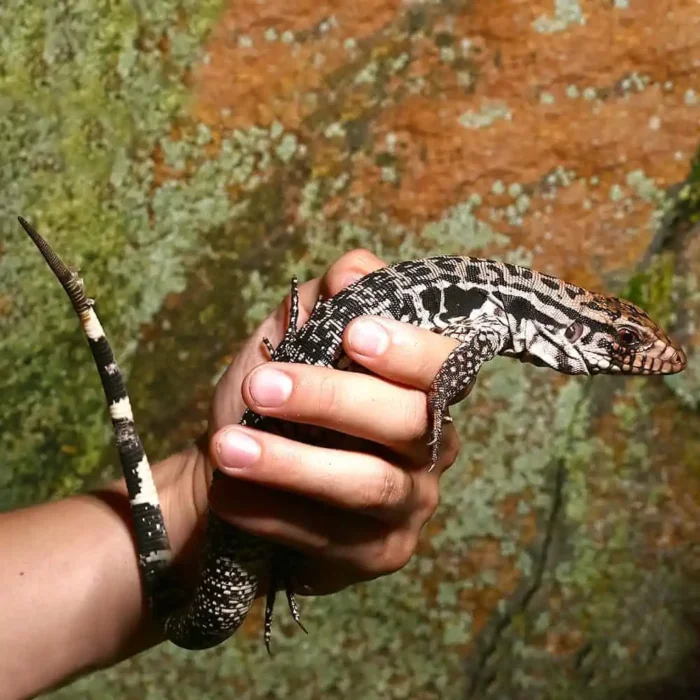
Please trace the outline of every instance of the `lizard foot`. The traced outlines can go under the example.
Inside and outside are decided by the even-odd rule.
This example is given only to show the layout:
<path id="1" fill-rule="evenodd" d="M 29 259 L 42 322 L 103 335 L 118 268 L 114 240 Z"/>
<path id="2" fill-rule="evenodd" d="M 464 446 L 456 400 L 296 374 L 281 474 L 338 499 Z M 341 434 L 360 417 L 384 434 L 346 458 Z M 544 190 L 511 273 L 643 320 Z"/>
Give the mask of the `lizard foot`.
<path id="1" fill-rule="evenodd" d="M 271 656 L 272 624 L 276 594 L 281 587 L 282 582 L 285 590 L 289 609 L 293 619 L 300 628 L 308 635 L 308 631 L 302 623 L 298 605 L 295 596 L 292 579 L 289 572 L 290 564 L 289 557 L 281 553 L 274 557 L 270 566 L 268 586 L 266 601 L 264 627 L 264 642 L 268 652 Z"/>
<path id="2" fill-rule="evenodd" d="M 427 444 L 431 448 L 430 463 L 427 471 L 432 471 L 438 463 L 442 442 L 442 436 L 443 426 L 452 420 L 448 413 L 448 409 L 445 402 L 435 393 L 430 392 L 428 398 L 428 406 L 431 428 L 431 438 Z"/>

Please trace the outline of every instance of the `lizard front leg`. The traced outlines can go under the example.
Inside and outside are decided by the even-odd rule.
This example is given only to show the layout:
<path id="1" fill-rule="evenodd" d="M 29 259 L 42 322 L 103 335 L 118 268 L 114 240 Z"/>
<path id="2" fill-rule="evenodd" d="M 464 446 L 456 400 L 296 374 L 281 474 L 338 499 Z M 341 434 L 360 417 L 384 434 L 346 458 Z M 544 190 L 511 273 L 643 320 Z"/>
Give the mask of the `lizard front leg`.
<path id="1" fill-rule="evenodd" d="M 442 441 L 443 425 L 452 421 L 448 413 L 449 406 L 460 401 L 468 395 L 473 387 L 482 364 L 491 359 L 503 348 L 507 335 L 505 329 L 497 328 L 480 328 L 474 325 L 461 324 L 445 328 L 440 334 L 457 339 L 461 342 L 448 356 L 440 368 L 432 383 L 428 393 L 428 408 L 431 438 L 428 444 L 431 449 L 430 471 L 435 467 L 439 458 Z"/>
<path id="2" fill-rule="evenodd" d="M 290 295 L 290 310 L 288 323 L 281 343 L 292 341 L 298 329 L 299 305 L 298 278 L 293 276 L 290 284 L 291 288 Z M 272 361 L 276 349 L 268 337 L 263 337 L 262 342 Z"/>

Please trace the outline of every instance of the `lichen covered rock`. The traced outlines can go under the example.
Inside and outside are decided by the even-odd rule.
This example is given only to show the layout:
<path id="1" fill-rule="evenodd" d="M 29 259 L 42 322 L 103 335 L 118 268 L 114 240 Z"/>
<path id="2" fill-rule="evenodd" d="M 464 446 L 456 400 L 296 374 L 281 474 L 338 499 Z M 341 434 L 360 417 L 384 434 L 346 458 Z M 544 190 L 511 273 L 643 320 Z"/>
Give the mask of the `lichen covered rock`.
<path id="1" fill-rule="evenodd" d="M 0 10 L 20 15 L 19 30 L 4 22 L 1 131 L 9 147 L 2 164 L 0 278 L 3 473 L 2 508 L 66 493 L 102 478 L 113 466 L 99 384 L 73 318 L 8 214 L 16 210 L 31 218 L 65 256 L 80 265 L 129 372 L 131 394 L 150 451 L 162 457 L 202 430 L 211 384 L 245 335 L 286 292 L 289 275 L 312 276 L 353 246 L 368 247 L 389 261 L 437 253 L 475 254 L 526 264 L 585 286 L 628 296 L 673 326 L 689 352 L 689 370 L 669 379 L 568 378 L 501 358 L 488 364 L 472 396 L 453 413 L 464 443 L 461 458 L 444 478 L 440 511 L 427 526 L 419 553 L 401 573 L 329 597 L 303 601 L 309 637 L 297 634 L 291 621 L 281 620 L 271 661 L 261 645 L 259 609 L 230 644 L 194 655 L 165 645 L 56 693 L 54 697 L 212 697 L 523 698 L 680 697 L 698 662 L 698 531 L 700 520 L 700 371 L 698 365 L 700 167 L 698 159 L 700 20 L 693 0 L 673 2 L 403 2 L 372 0 L 326 4 L 306 0 L 156 3 L 153 9 L 121 9 L 97 1 L 69 4 L 69 12 Z"/>

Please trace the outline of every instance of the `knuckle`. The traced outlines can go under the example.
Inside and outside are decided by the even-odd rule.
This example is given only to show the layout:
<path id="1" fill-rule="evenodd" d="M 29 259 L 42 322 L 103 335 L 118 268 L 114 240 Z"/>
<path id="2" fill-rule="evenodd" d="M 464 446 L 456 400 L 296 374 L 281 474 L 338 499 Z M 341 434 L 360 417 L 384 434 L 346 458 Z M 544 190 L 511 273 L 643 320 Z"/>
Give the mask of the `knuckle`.
<path id="1" fill-rule="evenodd" d="M 395 469 L 384 469 L 379 481 L 377 492 L 377 501 L 376 506 L 385 509 L 394 509 L 403 504 L 406 499 L 406 478 L 402 478 L 403 472 Z"/>
<path id="2" fill-rule="evenodd" d="M 364 248 L 358 248 L 344 254 L 335 264 L 355 270 L 362 273 L 367 273 L 385 264 L 380 259 L 368 250 Z"/>
<path id="3" fill-rule="evenodd" d="M 435 512 L 439 504 L 440 496 L 437 480 L 431 480 L 430 484 L 425 488 L 422 491 L 418 508 L 422 522 L 425 523 Z"/>
<path id="4" fill-rule="evenodd" d="M 373 479 L 368 480 L 367 486 L 361 496 L 359 505 L 362 510 L 392 510 L 401 504 L 405 499 L 405 488 L 398 478 L 396 470 L 384 466 L 378 470 L 377 476 Z"/>
<path id="5" fill-rule="evenodd" d="M 278 521 L 272 518 L 265 518 L 259 517 L 253 519 L 237 522 L 237 526 L 254 534 L 265 538 L 276 539 L 280 533 L 280 525 Z"/>
<path id="6" fill-rule="evenodd" d="M 402 402 L 403 409 L 404 427 L 407 433 L 407 440 L 415 439 L 423 437 L 426 433 L 428 426 L 427 406 L 424 393 L 415 391 L 410 399 Z"/>
<path id="7" fill-rule="evenodd" d="M 365 249 L 360 248 L 348 252 L 341 257 L 329 268 L 325 278 L 325 282 L 328 289 L 331 294 L 335 294 L 342 289 L 343 285 L 347 280 L 349 274 L 356 273 L 358 277 L 363 276 L 376 269 L 385 266 L 385 263 L 369 251 Z"/>
<path id="8" fill-rule="evenodd" d="M 322 528 L 310 530 L 306 527 L 298 525 L 300 523 L 289 522 L 270 517 L 257 518 L 248 522 L 241 522 L 238 526 L 259 537 L 272 540 L 314 555 L 326 557 L 332 545 L 330 535 Z"/>
<path id="9" fill-rule="evenodd" d="M 327 416 L 336 414 L 338 410 L 341 399 L 341 395 L 338 391 L 334 376 L 330 375 L 327 377 L 325 371 L 318 381 L 315 393 L 315 408 L 319 415 Z"/>
<path id="10" fill-rule="evenodd" d="M 410 560 L 414 553 L 416 548 L 417 540 L 413 534 L 404 530 L 400 530 L 389 535 L 385 540 L 381 555 L 378 559 L 378 572 L 382 575 L 386 575 L 394 573 L 403 568 Z"/>
<path id="11" fill-rule="evenodd" d="M 322 527 L 313 531 L 312 535 L 303 543 L 299 542 L 295 544 L 308 553 L 312 553 L 318 556 L 327 557 L 332 550 L 332 541 L 330 535 Z"/>

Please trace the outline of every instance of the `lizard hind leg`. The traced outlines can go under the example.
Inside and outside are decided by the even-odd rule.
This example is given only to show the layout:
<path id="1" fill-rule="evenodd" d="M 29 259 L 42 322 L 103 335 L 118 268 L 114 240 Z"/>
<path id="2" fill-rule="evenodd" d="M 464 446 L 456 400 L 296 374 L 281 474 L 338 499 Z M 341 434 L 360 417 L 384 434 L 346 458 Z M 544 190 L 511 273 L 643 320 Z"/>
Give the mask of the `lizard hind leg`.
<path id="1" fill-rule="evenodd" d="M 308 632 L 301 620 L 301 616 L 295 595 L 292 577 L 290 573 L 291 569 L 291 556 L 283 551 L 274 556 L 270 564 L 265 610 L 264 629 L 264 642 L 267 650 L 271 655 L 271 647 L 272 625 L 276 594 L 281 589 L 283 584 L 290 612 L 295 623 L 308 635 Z"/>
<path id="2" fill-rule="evenodd" d="M 295 275 L 291 280 L 290 303 L 290 311 L 288 324 L 285 333 L 284 340 L 293 339 L 298 329 L 299 312 L 300 306 L 298 286 L 298 279 Z M 320 293 L 313 305 L 309 318 L 311 318 L 325 300 Z"/>

